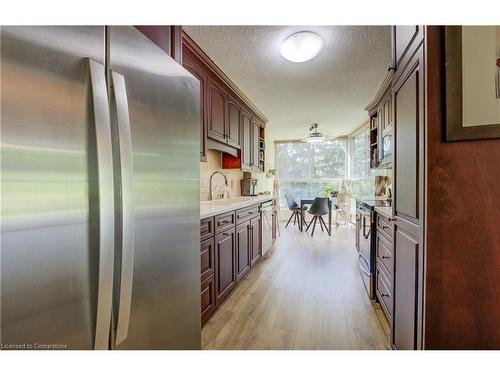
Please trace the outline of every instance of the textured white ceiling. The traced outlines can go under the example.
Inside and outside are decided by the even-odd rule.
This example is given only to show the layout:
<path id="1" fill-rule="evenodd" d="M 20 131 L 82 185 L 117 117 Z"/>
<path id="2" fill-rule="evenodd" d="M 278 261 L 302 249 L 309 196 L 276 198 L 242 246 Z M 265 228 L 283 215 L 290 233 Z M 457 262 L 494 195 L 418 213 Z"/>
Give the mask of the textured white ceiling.
<path id="1" fill-rule="evenodd" d="M 370 102 L 384 78 L 391 59 L 390 34 L 390 26 L 188 26 L 184 26 L 185 30 L 195 41 L 230 78 L 255 104 L 269 118 L 269 126 L 266 130 L 266 136 L 273 140 L 298 139 L 303 137 L 311 123 L 318 122 L 321 130 L 329 131 L 336 135 L 345 135 L 360 126 L 367 118 L 367 113 L 362 109 Z M 293 33 L 302 30 L 314 31 L 324 39 L 324 49 L 313 59 L 303 63 L 291 63 L 282 58 L 279 52 L 279 46 L 286 37 Z"/>

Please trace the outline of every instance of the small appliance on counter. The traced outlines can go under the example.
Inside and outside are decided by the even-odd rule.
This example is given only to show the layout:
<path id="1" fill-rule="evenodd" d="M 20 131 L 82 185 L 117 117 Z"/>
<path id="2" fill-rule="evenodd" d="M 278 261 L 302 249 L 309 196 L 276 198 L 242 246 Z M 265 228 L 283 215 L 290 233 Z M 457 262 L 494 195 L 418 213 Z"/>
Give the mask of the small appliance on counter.
<path id="1" fill-rule="evenodd" d="M 252 178 L 250 172 L 244 172 L 243 177 L 241 181 L 241 195 L 244 196 L 254 196 L 258 195 L 255 192 L 255 188 L 257 184 L 257 179 Z"/>

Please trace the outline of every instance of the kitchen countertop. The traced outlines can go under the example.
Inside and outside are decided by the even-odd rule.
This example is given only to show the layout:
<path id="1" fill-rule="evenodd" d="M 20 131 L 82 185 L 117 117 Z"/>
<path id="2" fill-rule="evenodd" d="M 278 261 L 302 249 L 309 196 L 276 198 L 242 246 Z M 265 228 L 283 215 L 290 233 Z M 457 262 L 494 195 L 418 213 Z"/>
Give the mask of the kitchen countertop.
<path id="1" fill-rule="evenodd" d="M 379 213 L 384 216 L 391 218 L 392 218 L 392 207 L 390 206 L 381 206 L 379 207 L 375 207 L 375 211 Z"/>
<path id="2" fill-rule="evenodd" d="M 359 197 L 355 200 L 362 202 L 371 207 L 371 209 L 377 212 L 386 217 L 392 218 L 392 208 L 389 201 L 385 198 L 373 197 Z"/>
<path id="3" fill-rule="evenodd" d="M 274 196 L 270 195 L 261 195 L 263 196 L 249 197 L 235 197 L 227 199 L 222 199 L 211 201 L 200 201 L 200 219 L 203 219 L 209 217 L 236 210 L 242 208 L 258 204 L 274 199 Z"/>

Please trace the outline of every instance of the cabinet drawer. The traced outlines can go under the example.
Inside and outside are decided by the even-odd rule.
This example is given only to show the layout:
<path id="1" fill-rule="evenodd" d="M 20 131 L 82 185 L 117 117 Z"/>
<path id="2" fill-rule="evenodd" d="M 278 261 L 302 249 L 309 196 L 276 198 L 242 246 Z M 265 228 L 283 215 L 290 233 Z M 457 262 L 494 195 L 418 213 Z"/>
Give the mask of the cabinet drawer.
<path id="1" fill-rule="evenodd" d="M 211 276 L 201 283 L 201 325 L 203 326 L 214 312 L 216 308 L 215 295 L 215 276 L 213 273 Z"/>
<path id="2" fill-rule="evenodd" d="M 389 280 L 392 280 L 394 260 L 392 250 L 392 243 L 387 240 L 384 235 L 381 234 L 380 231 L 377 231 L 376 243 L 376 247 L 377 269 L 379 266 L 384 267 L 384 270 L 388 276 Z"/>
<path id="3" fill-rule="evenodd" d="M 392 242 L 392 225 L 389 220 L 389 219 L 378 213 L 377 214 L 377 228 L 381 233 L 385 235 L 390 242 Z"/>
<path id="4" fill-rule="evenodd" d="M 235 226 L 235 212 L 233 211 L 231 212 L 215 216 L 215 233 L 218 234 L 230 228 Z"/>
<path id="5" fill-rule="evenodd" d="M 260 209 L 258 205 L 255 206 L 247 207 L 236 211 L 236 225 L 238 225 L 250 219 L 255 217 L 260 213 Z"/>
<path id="6" fill-rule="evenodd" d="M 377 269 L 376 274 L 376 293 L 380 303 L 390 323 L 393 309 L 392 286 L 391 282 L 387 278 L 387 277 L 382 269 Z"/>
<path id="7" fill-rule="evenodd" d="M 214 238 L 211 238 L 202 242 L 201 243 L 200 250 L 201 280 L 203 282 L 206 278 L 214 273 L 215 265 L 214 242 Z"/>
<path id="8" fill-rule="evenodd" d="M 200 222 L 200 240 L 202 241 L 214 236 L 215 233 L 214 228 L 214 220 L 213 216 L 208 218 L 202 219 Z"/>

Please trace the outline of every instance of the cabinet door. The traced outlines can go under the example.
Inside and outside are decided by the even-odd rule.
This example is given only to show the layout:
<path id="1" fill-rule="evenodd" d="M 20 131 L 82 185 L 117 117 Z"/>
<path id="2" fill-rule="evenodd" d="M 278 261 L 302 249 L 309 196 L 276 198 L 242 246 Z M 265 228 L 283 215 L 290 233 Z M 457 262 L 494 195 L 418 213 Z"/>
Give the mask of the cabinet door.
<path id="1" fill-rule="evenodd" d="M 399 349 L 420 349 L 422 345 L 423 267 L 424 190 L 424 180 L 425 160 L 424 147 L 425 140 L 424 133 L 425 117 L 424 94 L 424 65 L 423 46 L 420 46 L 403 71 L 394 86 L 394 125 L 395 139 L 394 194 L 395 216 L 393 241 L 395 265 L 394 270 L 394 302 L 393 343 Z"/>
<path id="2" fill-rule="evenodd" d="M 226 132 L 225 128 L 226 114 L 226 94 L 219 86 L 209 79 L 208 82 L 208 112 L 209 116 L 208 123 L 208 137 L 218 141 L 226 143 Z"/>
<path id="3" fill-rule="evenodd" d="M 201 68 L 189 59 L 184 58 L 183 65 L 185 69 L 186 69 L 198 79 L 200 83 L 200 161 L 206 161 L 206 149 L 207 127 L 207 101 L 206 99 L 207 77 Z"/>
<path id="4" fill-rule="evenodd" d="M 412 59 L 410 63 L 396 83 L 394 90 L 395 119 L 396 123 L 395 130 L 395 193 L 395 214 L 418 224 L 420 222 L 423 210 L 423 202 L 424 144 L 424 120 L 425 116 L 424 107 L 424 100 L 423 47 Z"/>
<path id="5" fill-rule="evenodd" d="M 211 276 L 201 283 L 201 325 L 203 326 L 208 320 L 215 310 L 216 309 L 215 292 L 215 279 L 213 273 Z"/>
<path id="6" fill-rule="evenodd" d="M 241 163 L 241 168 L 245 170 L 251 169 L 252 161 L 251 157 L 252 153 L 252 137 L 251 139 L 252 132 L 252 128 L 251 117 L 247 112 L 243 111 L 241 116 L 242 120 L 242 128 Z"/>
<path id="7" fill-rule="evenodd" d="M 201 281 L 203 281 L 208 277 L 214 273 L 215 260 L 214 247 L 214 240 L 215 239 L 211 238 L 202 242 L 201 241 L 200 250 L 200 263 Z"/>
<path id="8" fill-rule="evenodd" d="M 250 269 L 250 223 L 248 220 L 245 224 L 239 225 L 236 229 L 236 282 L 240 281 L 243 277 Z"/>
<path id="9" fill-rule="evenodd" d="M 235 286 L 235 279 L 236 275 L 235 268 L 235 230 L 233 226 L 233 229 L 230 229 L 216 236 L 215 240 L 216 276 L 216 301 L 218 306 L 231 292 Z"/>
<path id="10" fill-rule="evenodd" d="M 227 103 L 228 113 L 227 130 L 226 128 L 227 140 L 228 144 L 237 148 L 240 148 L 240 123 L 241 107 L 233 99 L 229 97 Z"/>
<path id="11" fill-rule="evenodd" d="M 393 63 L 397 69 L 404 69 L 408 61 L 416 50 L 423 38 L 423 26 L 415 25 L 407 25 L 403 26 L 393 26 Z"/>
<path id="12" fill-rule="evenodd" d="M 394 342 L 397 349 L 404 350 L 411 350 L 420 348 L 419 339 L 421 326 L 419 321 L 421 306 L 420 302 L 421 286 L 422 282 L 420 277 L 422 254 L 421 248 L 417 232 L 417 236 L 399 225 L 396 226 L 395 241 L 396 252 L 395 263 L 394 294 Z"/>
<path id="13" fill-rule="evenodd" d="M 252 139 L 251 150 L 252 148 L 251 159 L 251 166 L 253 171 L 259 171 L 259 147 L 260 127 L 258 123 L 259 122 L 253 121 L 252 124 L 252 136 L 251 134 Z"/>
<path id="14" fill-rule="evenodd" d="M 262 255 L 262 244 L 261 237 L 262 239 L 261 226 L 261 216 L 258 216 L 250 221 L 251 235 L 251 263 L 252 267 L 261 257 Z"/>

